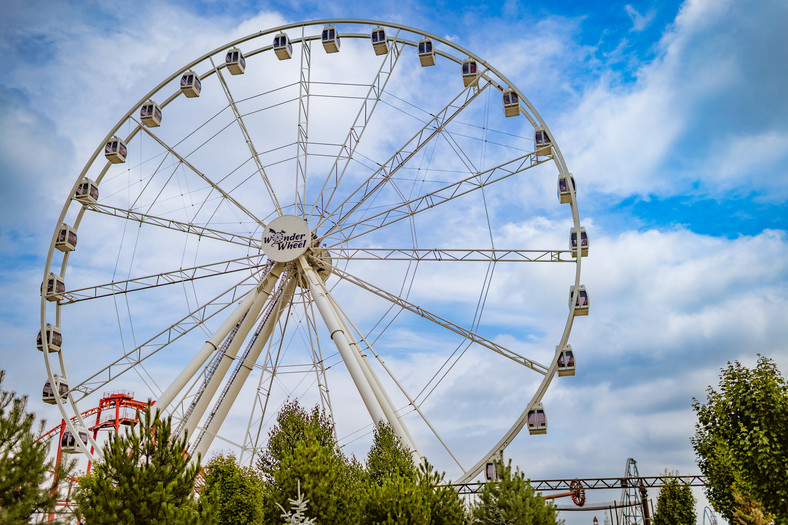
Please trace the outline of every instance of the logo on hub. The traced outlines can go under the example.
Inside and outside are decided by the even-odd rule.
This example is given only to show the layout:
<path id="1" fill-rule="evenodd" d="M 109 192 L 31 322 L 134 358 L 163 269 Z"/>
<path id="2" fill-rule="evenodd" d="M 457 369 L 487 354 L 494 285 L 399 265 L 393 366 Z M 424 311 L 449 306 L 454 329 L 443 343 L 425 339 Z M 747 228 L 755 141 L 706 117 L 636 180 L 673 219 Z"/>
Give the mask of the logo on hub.
<path id="1" fill-rule="evenodd" d="M 277 218 L 268 224 L 262 239 L 263 251 L 268 258 L 276 262 L 289 262 L 296 259 L 307 250 L 311 234 L 307 223 L 301 217 L 290 215 L 285 215 Z"/>

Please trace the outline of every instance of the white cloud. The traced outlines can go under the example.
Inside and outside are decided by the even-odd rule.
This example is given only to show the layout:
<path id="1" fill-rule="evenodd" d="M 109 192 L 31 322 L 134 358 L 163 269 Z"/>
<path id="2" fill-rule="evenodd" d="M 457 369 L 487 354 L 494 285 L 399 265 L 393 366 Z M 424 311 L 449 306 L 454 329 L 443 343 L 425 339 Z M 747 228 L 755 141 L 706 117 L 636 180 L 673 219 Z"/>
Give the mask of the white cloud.
<path id="1" fill-rule="evenodd" d="M 785 41 L 773 24 L 751 24 L 752 20 L 776 20 L 785 17 L 786 4 L 772 1 L 758 4 L 756 13 L 742 3 L 697 0 L 686 3 L 660 43 L 661 53 L 651 62 L 640 67 L 633 83 L 622 82 L 616 73 L 603 74 L 597 83 L 585 91 L 576 110 L 567 113 L 555 130 L 569 163 L 577 173 L 587 175 L 597 191 L 619 195 L 674 195 L 692 191 L 692 183 L 700 180 L 702 191 L 716 196 L 735 187 L 740 192 L 756 191 L 769 194 L 773 200 L 785 197 L 786 187 L 780 162 L 784 159 L 781 137 L 785 135 L 786 104 L 777 87 L 785 82 L 784 68 L 774 65 L 784 63 Z M 778 175 L 768 180 L 755 176 L 764 170 Z M 746 151 L 743 158 L 736 156 L 736 151 Z M 742 146 L 747 143 L 753 147 L 750 151 Z"/>
<path id="2" fill-rule="evenodd" d="M 507 452 L 533 477 L 611 476 L 620 473 L 628 456 L 638 459 L 641 475 L 654 475 L 669 467 L 697 473 L 688 439 L 694 429 L 690 398 L 700 396 L 729 358 L 753 364 L 756 351 L 773 356 L 784 371 L 788 369 L 784 315 L 788 300 L 785 232 L 773 231 L 730 239 L 700 235 L 679 228 L 611 233 L 593 226 L 606 218 L 583 219 L 591 236 L 591 255 L 583 261 L 583 279 L 591 298 L 591 316 L 575 320 L 571 341 L 579 363 L 576 377 L 557 379 L 544 398 L 551 427 L 547 436 L 518 436 Z M 573 44 L 580 21 L 549 18 L 526 31 L 513 23 L 510 37 L 492 48 L 461 43 L 496 65 L 541 106 L 569 108 L 566 118 L 552 125 L 584 196 L 593 190 L 605 201 L 631 195 L 674 195 L 699 180 L 704 191 L 767 189 L 779 200 L 787 181 L 780 171 L 786 145 L 784 86 L 784 49 L 770 23 L 753 28 L 751 20 L 779 20 L 782 5 L 690 1 L 664 37 L 659 58 L 638 70 L 636 83 L 627 85 L 601 64 L 601 81 L 590 85 L 573 76 L 580 62 L 591 61 L 593 50 Z M 0 285 L 8 297 L 1 316 L 3 367 L 11 368 L 6 385 L 31 395 L 31 406 L 53 421 L 56 413 L 37 400 L 43 380 L 41 356 L 32 346 L 38 327 L 38 290 L 45 248 L 58 210 L 81 166 L 116 119 L 158 81 L 201 53 L 236 36 L 282 23 L 286 16 L 266 12 L 250 19 L 206 18 L 169 6 L 147 26 L 122 15 L 101 28 L 52 4 L 59 20 L 30 17 L 2 45 L 44 37 L 40 62 L 14 61 L 4 82 L 14 107 L 4 114 L 2 142 L 3 182 L 31 199 L 7 201 L 1 238 L 6 267 Z M 532 378 L 508 361 L 471 350 L 435 395 L 430 410 L 469 458 L 476 452 L 467 443 L 490 441 L 520 408 L 533 389 Z M 534 268 L 529 279 L 499 264 L 483 318 L 496 341 L 526 352 L 551 352 L 550 330 L 565 322 L 568 279 L 549 266 Z M 506 186 L 507 196 L 498 196 L 493 210 L 497 247 L 566 246 L 569 225 L 564 215 L 552 214 L 556 175 L 545 168 Z M 405 322 L 404 316 L 392 328 L 393 342 L 380 342 L 390 364 L 410 389 L 424 383 L 456 340 L 426 324 Z M 119 352 L 114 306 L 109 302 L 84 307 L 84 331 L 67 341 L 86 368 Z M 86 223 L 80 237 L 81 262 L 74 256 L 68 278 L 85 279 L 112 271 L 118 240 L 104 241 L 101 234 L 119 234 L 116 228 Z M 417 223 L 425 247 L 437 239 L 422 232 L 438 218 L 447 231 L 463 233 L 445 242 L 483 243 L 486 232 L 479 200 L 470 199 L 451 213 L 422 216 Z M 451 313 L 450 305 L 474 297 L 453 283 L 480 280 L 476 266 L 471 279 L 449 270 L 431 271 L 422 266 L 413 296 Z M 367 420 L 352 386 L 341 371 L 332 383 L 332 399 L 351 408 L 339 417 L 346 428 Z M 206 283 L 187 294 L 178 286 L 162 289 L 149 309 L 158 317 L 213 288 Z M 381 304 L 375 300 L 343 293 L 336 291 L 353 320 L 365 324 Z M 221 247 L 172 242 L 175 264 L 219 253 Z M 167 381 L 187 356 L 185 341 L 173 356 L 149 363 L 150 373 Z M 113 198 L 121 203 L 141 167 L 131 163 L 132 172 L 114 171 Z M 161 270 L 162 251 L 137 254 L 139 272 Z M 421 78 L 439 71 L 415 67 L 398 88 L 411 95 Z M 411 118 L 385 112 L 400 138 L 410 132 Z M 169 190 L 184 189 L 184 200 L 203 194 L 184 177 Z M 383 139 L 367 142 L 365 153 L 375 159 L 389 144 Z M 147 246 L 166 245 L 166 235 L 152 233 L 141 241 Z M 305 389 L 305 384 L 275 384 L 280 396 Z M 435 165 L 457 166 L 458 159 L 444 153 L 435 155 Z M 190 111 L 195 104 L 178 111 L 174 103 L 165 115 L 165 123 Z M 338 372 L 342 368 L 329 341 L 323 348 Z M 357 62 L 372 57 L 347 47 L 342 50 Z M 299 350 L 309 338 L 300 328 L 292 346 Z M 154 329 L 157 318 L 138 323 L 140 333 Z M 229 171 L 221 163 L 202 158 L 208 169 Z M 251 69 L 245 78 L 262 82 L 264 71 Z M 403 282 L 404 268 L 393 264 L 390 271 Z M 141 381 L 129 376 L 126 383 L 142 393 Z M 649 16 L 633 13 L 633 30 Z M 27 151 L 25 144 L 46 144 L 46 150 Z M 105 317 L 98 329 L 90 323 L 97 312 Z M 235 413 L 231 425 L 241 428 L 247 423 Z M 119 312 L 140 311 L 133 300 Z M 372 266 L 360 269 L 361 276 L 374 275 Z M 330 138 L 329 126 L 314 131 Z M 469 417 L 456 419 L 455 406 Z M 739 9 L 757 10 L 750 19 Z M 199 103 L 212 102 L 208 91 Z M 414 424 L 417 436 L 428 433 Z"/>
<path id="3" fill-rule="evenodd" d="M 632 27 L 630 31 L 637 32 L 643 31 L 652 21 L 656 13 L 653 8 L 646 13 L 642 14 L 630 4 L 626 4 L 624 7 L 627 14 L 630 18 L 632 22 Z"/>

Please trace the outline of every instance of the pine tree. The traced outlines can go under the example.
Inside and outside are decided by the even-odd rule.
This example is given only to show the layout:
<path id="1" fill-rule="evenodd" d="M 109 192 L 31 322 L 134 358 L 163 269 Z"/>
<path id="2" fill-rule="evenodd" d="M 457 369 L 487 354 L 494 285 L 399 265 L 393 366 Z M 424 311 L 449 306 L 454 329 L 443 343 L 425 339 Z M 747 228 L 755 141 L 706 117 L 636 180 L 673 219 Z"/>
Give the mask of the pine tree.
<path id="1" fill-rule="evenodd" d="M 35 415 L 26 411 L 27 397 L 17 397 L 14 392 L 8 392 L 0 389 L 0 524 L 27 524 L 34 513 L 49 512 L 53 510 L 58 498 L 58 492 L 51 487 L 52 481 L 47 472 L 56 472 L 57 479 L 64 479 L 70 472 L 72 466 L 63 467 L 46 461 L 48 446 L 46 442 L 36 440 L 43 430 L 45 422 L 40 421 L 38 431 L 35 435 L 32 430 L 35 423 Z M 0 370 L 0 386 L 6 371 Z"/>
<path id="2" fill-rule="evenodd" d="M 561 525 L 563 520 L 557 520 L 557 512 L 553 504 L 548 502 L 535 492 L 529 481 L 519 469 L 512 471 L 511 460 L 505 466 L 502 460 L 495 463 L 500 476 L 500 481 L 488 481 L 483 487 L 478 500 L 472 507 L 472 523 L 482 525 Z"/>
<path id="3" fill-rule="evenodd" d="M 76 507 L 84 525 L 129 523 L 146 524 L 199 524 L 214 523 L 213 508 L 199 509 L 194 490 L 195 482 L 200 470 L 199 463 L 191 464 L 185 453 L 186 445 L 186 435 L 174 439 L 171 432 L 171 422 L 169 418 L 162 420 L 148 408 L 142 416 L 137 429 L 120 435 L 112 435 L 103 450 L 103 458 L 96 462 L 91 473 L 81 479 L 74 497 Z"/>
<path id="4" fill-rule="evenodd" d="M 389 523 L 406 525 L 410 524 L 463 525 L 466 516 L 463 502 L 454 490 L 444 484 L 444 475 L 436 473 L 432 466 L 425 460 L 416 468 L 411 450 L 404 446 L 388 424 L 380 423 L 374 432 L 373 443 L 367 457 L 367 474 L 368 480 L 364 487 L 362 506 L 363 512 L 361 524 Z"/>
<path id="5" fill-rule="evenodd" d="M 696 517 L 694 509 L 695 504 L 695 500 L 689 485 L 679 483 L 678 479 L 670 479 L 661 489 L 657 501 L 657 506 L 654 518 L 653 525 L 694 525 L 696 522 Z"/>
<path id="6" fill-rule="evenodd" d="M 205 483 L 201 489 L 200 508 L 211 507 L 216 508 L 217 525 L 240 525 L 250 523 L 259 523 L 263 516 L 263 481 L 258 471 L 248 467 L 241 467 L 233 455 L 213 457 L 204 470 Z"/>
<path id="7" fill-rule="evenodd" d="M 267 449 L 261 454 L 258 464 L 266 484 L 265 523 L 280 523 L 278 506 L 285 507 L 290 499 L 300 490 L 310 503 L 307 511 L 308 517 L 321 524 L 357 524 L 359 520 L 359 496 L 364 475 L 362 466 L 356 461 L 345 457 L 337 445 L 331 420 L 316 406 L 309 414 L 295 401 L 285 405 L 277 416 L 277 423 L 269 434 Z"/>

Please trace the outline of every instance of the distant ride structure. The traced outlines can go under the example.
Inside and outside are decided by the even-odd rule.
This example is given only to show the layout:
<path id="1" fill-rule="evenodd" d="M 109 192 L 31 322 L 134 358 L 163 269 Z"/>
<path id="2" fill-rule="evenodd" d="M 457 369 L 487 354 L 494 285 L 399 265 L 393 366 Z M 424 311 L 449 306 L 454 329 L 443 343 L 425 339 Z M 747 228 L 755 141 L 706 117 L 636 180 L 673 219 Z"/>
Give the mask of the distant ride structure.
<path id="1" fill-rule="evenodd" d="M 576 185 L 550 129 L 522 91 L 485 59 L 444 38 L 399 24 L 369 20 L 337 19 L 283 25 L 228 42 L 181 67 L 135 103 L 106 135 L 75 180 L 55 225 L 42 278 L 40 331 L 37 341 L 48 373 L 41 398 L 57 406 L 63 418 L 64 451 L 81 451 L 91 460 L 102 456 L 86 406 L 102 406 L 102 392 L 131 384 L 174 420 L 176 431 L 190 435 L 189 453 L 205 455 L 216 438 L 239 451 L 240 460 L 251 462 L 263 446 L 275 412 L 286 400 L 299 399 L 306 407 L 317 404 L 333 419 L 342 446 L 371 433 L 372 424 L 385 420 L 416 456 L 428 455 L 460 482 L 471 480 L 526 427 L 531 435 L 548 432 L 546 391 L 554 378 L 576 374 L 576 353 L 568 342 L 575 316 L 588 315 L 590 301 L 579 274 L 590 243 L 579 216 Z M 111 426 L 116 432 L 131 419 L 117 413 Z M 117 411 L 131 405 L 116 398 Z"/>

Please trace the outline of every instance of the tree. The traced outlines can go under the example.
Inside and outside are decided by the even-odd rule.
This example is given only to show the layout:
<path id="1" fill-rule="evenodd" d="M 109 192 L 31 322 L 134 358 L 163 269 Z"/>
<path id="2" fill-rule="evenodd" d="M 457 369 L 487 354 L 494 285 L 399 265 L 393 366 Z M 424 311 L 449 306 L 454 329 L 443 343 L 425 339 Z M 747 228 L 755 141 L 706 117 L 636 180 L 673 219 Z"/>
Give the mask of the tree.
<path id="1" fill-rule="evenodd" d="M 368 453 L 366 467 L 370 481 L 382 485 L 385 480 L 398 475 L 405 478 L 415 479 L 417 472 L 411 451 L 403 445 L 388 423 L 380 422 L 374 430 L 373 443 Z"/>
<path id="2" fill-rule="evenodd" d="M 694 508 L 695 504 L 695 499 L 688 484 L 682 484 L 676 479 L 671 479 L 661 488 L 657 501 L 657 506 L 654 518 L 653 525 L 693 525 L 697 522 Z"/>
<path id="3" fill-rule="evenodd" d="M 41 420 L 37 434 L 32 432 L 36 417 L 27 411 L 27 397 L 17 397 L 15 393 L 0 389 L 0 524 L 27 524 L 34 513 L 53 511 L 58 498 L 58 491 L 54 490 L 48 478 L 48 471 L 54 472 L 57 479 L 62 479 L 70 473 L 72 466 L 54 465 L 52 461 L 47 462 L 48 443 L 35 439 L 43 430 L 45 422 Z M 0 386 L 6 371 L 0 370 Z"/>
<path id="4" fill-rule="evenodd" d="M 771 514 L 777 524 L 788 525 L 788 416 L 788 386 L 773 361 L 760 355 L 755 369 L 748 369 L 738 362 L 730 363 L 721 372 L 718 391 L 708 387 L 706 404 L 693 399 L 693 407 L 698 417 L 695 435 L 691 440 L 697 456 L 699 466 L 706 479 L 706 494 L 713 507 L 729 521 L 733 522 L 735 512 L 741 504 L 736 502 L 735 493 L 739 494 L 742 501 L 750 501 L 760 506 L 765 513 Z"/>
<path id="5" fill-rule="evenodd" d="M 367 457 L 367 478 L 362 505 L 363 510 L 362 523 L 367 524 L 383 523 L 410 524 L 459 525 L 465 522 L 465 511 L 463 502 L 454 490 L 442 484 L 444 476 L 436 473 L 431 465 L 425 460 L 416 468 L 414 464 L 412 451 L 405 446 L 387 423 L 380 423 L 374 431 L 373 442 Z"/>
<path id="6" fill-rule="evenodd" d="M 268 446 L 257 461 L 265 482 L 266 503 L 265 508 L 265 523 L 280 523 L 279 507 L 288 508 L 290 499 L 295 498 L 300 491 L 309 502 L 306 514 L 317 523 L 334 524 L 354 524 L 359 522 L 359 496 L 364 476 L 363 467 L 355 460 L 346 458 L 341 452 L 334 437 L 334 431 L 332 421 L 316 406 L 309 414 L 295 401 L 286 404 L 278 414 L 276 424 L 269 434 Z"/>
<path id="7" fill-rule="evenodd" d="M 263 481 L 258 471 L 248 467 L 241 467 L 233 455 L 214 457 L 204 469 L 204 475 L 205 483 L 201 490 L 200 509 L 211 508 L 216 508 L 216 522 L 220 525 L 237 525 L 261 522 L 263 515 Z"/>
<path id="8" fill-rule="evenodd" d="M 471 507 L 472 524 L 487 525 L 561 525 L 563 520 L 557 520 L 557 511 L 554 505 L 548 502 L 535 492 L 529 481 L 519 469 L 512 471 L 511 460 L 505 466 L 502 461 L 496 461 L 496 468 L 499 474 L 500 480 L 485 483 L 479 496 L 478 502 Z"/>
<path id="9" fill-rule="evenodd" d="M 126 523 L 155 524 L 193 524 L 214 523 L 213 510 L 205 507 L 200 511 L 194 492 L 195 481 L 200 471 L 199 462 L 192 464 L 185 453 L 187 441 L 186 435 L 175 437 L 171 433 L 171 418 L 161 420 L 148 407 L 134 430 L 121 435 L 112 435 L 103 450 L 103 457 L 95 463 L 92 472 L 81 479 L 74 497 L 77 511 L 85 525 Z"/>

